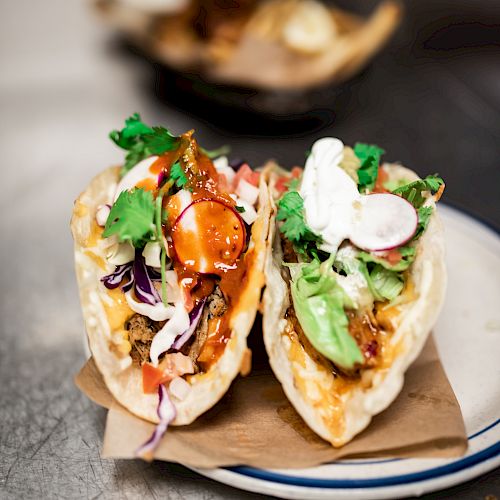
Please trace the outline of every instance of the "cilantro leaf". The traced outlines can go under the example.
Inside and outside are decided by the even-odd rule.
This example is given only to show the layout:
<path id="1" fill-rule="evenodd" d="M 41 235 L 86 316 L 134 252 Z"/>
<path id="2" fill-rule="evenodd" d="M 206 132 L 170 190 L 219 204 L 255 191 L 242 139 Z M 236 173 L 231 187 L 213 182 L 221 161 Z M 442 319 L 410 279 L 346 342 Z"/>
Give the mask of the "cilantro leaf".
<path id="1" fill-rule="evenodd" d="M 148 153 L 148 156 L 155 155 L 159 155 L 177 148 L 179 142 L 179 138 L 173 135 L 170 131 L 165 128 L 160 126 L 157 126 L 153 128 L 152 133 L 143 135 L 142 139 L 144 143 L 145 149 Z"/>
<path id="2" fill-rule="evenodd" d="M 381 157 L 385 152 L 383 149 L 375 145 L 361 143 L 357 143 L 354 147 L 354 152 L 361 162 L 361 165 L 357 172 L 358 176 L 358 188 L 360 192 L 366 190 L 370 191 L 374 188 L 378 173 L 378 169 Z"/>
<path id="3" fill-rule="evenodd" d="M 128 151 L 121 173 L 122 176 L 126 173 L 138 163 L 149 156 L 162 154 L 168 151 L 174 150 L 178 147 L 180 139 L 172 134 L 165 127 L 150 127 L 142 122 L 139 114 L 135 113 L 125 121 L 125 126 L 121 131 L 115 130 L 109 134 L 110 139 L 123 149 Z"/>
<path id="4" fill-rule="evenodd" d="M 424 232 L 429 222 L 431 216 L 433 212 L 433 207 L 427 206 L 423 206 L 417 209 L 418 217 L 418 222 L 416 231 L 414 237 L 413 235 L 413 240 L 418 239 Z"/>
<path id="5" fill-rule="evenodd" d="M 243 206 L 237 206 L 239 205 L 235 206 L 236 211 L 239 213 L 245 213 L 246 210 L 245 209 Z"/>
<path id="6" fill-rule="evenodd" d="M 176 186 L 180 189 L 184 188 L 189 180 L 186 175 L 179 162 L 175 162 L 172 166 L 170 170 L 170 179 L 174 181 Z"/>
<path id="7" fill-rule="evenodd" d="M 432 194 L 436 193 L 444 182 L 445 181 L 436 174 L 427 176 L 425 179 L 420 179 L 400 187 L 399 187 L 392 191 L 393 194 L 396 194 L 401 196 L 411 203 L 417 210 L 424 204 L 425 200 L 423 193 L 427 191 L 431 192 Z"/>
<path id="8" fill-rule="evenodd" d="M 304 207 L 303 200 L 297 191 L 288 191 L 281 199 L 278 204 L 278 208 L 277 219 L 285 222 L 280 226 L 280 230 L 287 239 L 293 243 L 295 248 L 301 253 L 308 254 L 311 248 L 322 241 L 322 237 L 317 235 L 305 224 L 304 211 Z"/>
<path id="9" fill-rule="evenodd" d="M 300 178 L 293 178 L 284 184 L 286 188 L 290 191 L 296 191 L 298 188 L 300 184 Z"/>
<path id="10" fill-rule="evenodd" d="M 154 238 L 155 224 L 154 226 L 155 208 L 152 192 L 139 188 L 135 188 L 130 191 L 124 190 L 119 196 L 112 207 L 106 223 L 103 235 L 104 238 L 117 234 L 119 242 L 130 241 L 136 249 L 141 247 L 148 241 Z"/>
<path id="11" fill-rule="evenodd" d="M 152 133 L 152 129 L 141 121 L 140 115 L 138 113 L 134 113 L 133 115 L 125 120 L 125 126 L 121 131 L 113 130 L 109 135 L 110 139 L 123 149 L 128 150 L 132 149 L 135 144 L 137 143 L 138 137 L 145 134 Z"/>

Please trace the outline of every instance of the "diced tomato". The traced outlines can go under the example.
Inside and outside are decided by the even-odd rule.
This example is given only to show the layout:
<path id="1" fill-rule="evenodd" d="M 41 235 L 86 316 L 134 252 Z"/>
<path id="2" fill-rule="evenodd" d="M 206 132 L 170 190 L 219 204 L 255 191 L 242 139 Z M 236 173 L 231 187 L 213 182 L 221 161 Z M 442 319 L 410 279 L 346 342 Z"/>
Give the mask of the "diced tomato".
<path id="1" fill-rule="evenodd" d="M 238 186 L 240 179 L 243 179 L 254 186 L 258 187 L 260 177 L 260 173 L 252 170 L 249 165 L 245 163 L 239 168 L 233 181 L 233 187 L 235 188 Z"/>
<path id="2" fill-rule="evenodd" d="M 158 367 L 158 368 L 149 363 L 142 364 L 142 371 L 143 393 L 156 393 L 159 385 L 163 377 L 163 370 Z"/>
<path id="3" fill-rule="evenodd" d="M 389 252 L 385 255 L 385 259 L 392 265 L 394 265 L 400 262 L 402 258 L 402 256 L 398 249 L 396 248 L 397 249 L 392 249 L 388 251 Z"/>
<path id="4" fill-rule="evenodd" d="M 164 358 L 156 368 L 151 363 L 145 363 L 142 367 L 143 389 L 143 393 L 156 393 L 157 389 L 159 385 L 168 382 L 177 377 L 186 374 L 195 372 L 193 366 L 191 359 L 181 353 L 173 353 L 169 354 L 166 354 Z"/>
<path id="5" fill-rule="evenodd" d="M 300 167 L 296 166 L 292 168 L 290 176 L 281 176 L 277 181 L 275 185 L 275 189 L 280 193 L 284 193 L 287 189 L 287 185 L 292 179 L 299 178 L 302 174 L 302 170 Z"/>

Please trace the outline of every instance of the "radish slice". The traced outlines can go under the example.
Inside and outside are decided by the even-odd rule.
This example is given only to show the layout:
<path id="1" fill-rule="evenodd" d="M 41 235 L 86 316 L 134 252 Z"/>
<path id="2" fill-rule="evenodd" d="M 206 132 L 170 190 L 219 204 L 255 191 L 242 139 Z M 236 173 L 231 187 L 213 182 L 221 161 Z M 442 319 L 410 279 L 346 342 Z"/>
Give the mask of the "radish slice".
<path id="1" fill-rule="evenodd" d="M 418 215 L 415 209 L 408 201 L 401 197 L 390 193 L 381 193 L 364 196 L 361 207 L 350 235 L 351 242 L 360 248 L 371 251 L 388 250 L 405 244 L 415 233 L 418 222 Z"/>
<path id="2" fill-rule="evenodd" d="M 237 212 L 220 201 L 213 199 L 199 199 L 190 204 L 177 219 L 172 229 L 172 240 L 177 257 L 186 268 L 202 273 L 219 274 L 235 267 L 236 260 L 244 249 L 246 238 L 244 224 Z"/>

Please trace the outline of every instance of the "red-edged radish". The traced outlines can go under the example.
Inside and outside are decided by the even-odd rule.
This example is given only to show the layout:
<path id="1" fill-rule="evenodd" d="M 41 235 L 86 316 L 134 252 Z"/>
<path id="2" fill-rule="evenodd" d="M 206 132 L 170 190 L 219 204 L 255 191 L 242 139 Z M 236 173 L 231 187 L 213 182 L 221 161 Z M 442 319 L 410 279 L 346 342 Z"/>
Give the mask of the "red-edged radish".
<path id="1" fill-rule="evenodd" d="M 234 267 L 237 259 L 245 247 L 246 237 L 244 224 L 238 213 L 231 207 L 216 199 L 199 199 L 190 204 L 178 217 L 172 229 L 172 240 L 177 257 L 186 268 L 202 273 L 219 274 Z"/>
<path id="2" fill-rule="evenodd" d="M 418 215 L 414 207 L 408 201 L 401 197 L 390 193 L 375 193 L 363 197 L 359 212 L 349 236 L 350 241 L 360 248 L 370 251 L 377 251 L 388 250 L 403 245 L 412 238 L 415 233 L 418 222 Z"/>

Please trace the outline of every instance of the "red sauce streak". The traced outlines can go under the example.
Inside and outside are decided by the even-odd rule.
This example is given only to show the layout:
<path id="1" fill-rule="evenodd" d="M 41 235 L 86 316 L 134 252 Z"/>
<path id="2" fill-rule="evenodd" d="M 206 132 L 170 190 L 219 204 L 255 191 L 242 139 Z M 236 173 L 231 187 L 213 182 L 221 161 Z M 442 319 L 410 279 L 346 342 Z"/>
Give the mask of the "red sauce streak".
<path id="1" fill-rule="evenodd" d="M 177 224 L 180 210 L 178 197 L 172 196 L 164 200 L 164 207 L 170 215 L 163 227 L 168 243 L 168 251 L 184 294 L 186 307 L 189 311 L 201 300 L 210 295 L 218 284 L 225 298 L 228 308 L 223 317 L 209 319 L 209 330 L 207 339 L 197 360 L 205 371 L 219 358 L 231 336 L 230 319 L 247 281 L 247 272 L 251 255 L 241 255 L 241 249 L 247 244 L 244 224 L 233 208 L 236 204 L 227 192 L 228 188 L 217 172 L 211 160 L 199 150 L 191 131 L 183 135 L 178 150 L 161 156 L 150 168 L 152 173 L 159 174 L 162 170 L 167 174 L 174 162 L 179 161 L 188 179 L 185 189 L 191 191 L 193 203 L 200 199 L 214 202 L 197 201 L 200 209 L 196 220 L 198 232 L 204 236 L 193 241 L 193 232 L 181 230 L 182 226 Z M 212 259 L 213 265 L 208 273 L 197 272 L 179 258 L 182 253 L 191 246 L 195 248 L 195 252 L 201 252 L 206 259 Z M 231 242 L 230 249 L 234 247 L 234 254 L 229 256 L 229 265 L 216 267 L 217 262 L 221 262 L 221 251 L 227 251 L 226 236 Z"/>

